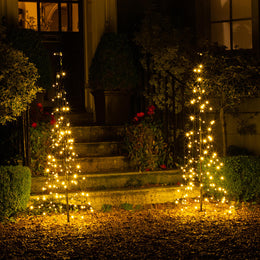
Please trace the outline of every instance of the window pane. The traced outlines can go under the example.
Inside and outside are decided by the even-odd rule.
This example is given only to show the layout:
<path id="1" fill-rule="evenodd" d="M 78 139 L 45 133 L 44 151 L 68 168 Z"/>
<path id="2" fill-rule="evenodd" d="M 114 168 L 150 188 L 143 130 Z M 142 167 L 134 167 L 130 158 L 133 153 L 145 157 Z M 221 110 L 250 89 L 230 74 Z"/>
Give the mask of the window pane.
<path id="1" fill-rule="evenodd" d="M 74 32 L 78 32 L 79 30 L 79 19 L 78 4 L 72 4 L 72 31 Z"/>
<path id="2" fill-rule="evenodd" d="M 68 5 L 64 3 L 62 3 L 61 6 L 61 30 L 64 31 L 68 31 Z"/>
<path id="3" fill-rule="evenodd" d="M 230 13 L 229 15 L 230 9 L 230 5 L 229 0 L 211 0 L 211 21 L 215 21 L 228 20 L 230 19 Z"/>
<path id="4" fill-rule="evenodd" d="M 26 2 L 20 2 L 18 3 L 19 13 L 19 25 L 24 28 L 29 29 L 37 30 L 37 5 L 36 3 Z"/>
<path id="5" fill-rule="evenodd" d="M 241 21 L 233 22 L 233 27 L 232 25 L 233 31 L 233 49 L 241 49 L 239 48 L 246 49 L 251 49 L 252 47 L 252 22 L 251 20 L 249 21 Z"/>
<path id="6" fill-rule="evenodd" d="M 230 23 L 226 22 L 224 23 L 215 23 L 211 24 L 211 41 L 215 43 L 216 42 L 220 45 L 226 46 L 228 50 L 229 48 L 230 50 Z"/>
<path id="7" fill-rule="evenodd" d="M 58 4 L 56 3 L 40 3 L 40 19 L 41 25 L 40 27 L 41 31 L 58 31 L 59 29 L 59 23 Z"/>
<path id="8" fill-rule="evenodd" d="M 233 19 L 244 18 L 250 18 L 252 17 L 251 8 L 251 0 L 233 0 L 232 3 L 232 17 Z"/>

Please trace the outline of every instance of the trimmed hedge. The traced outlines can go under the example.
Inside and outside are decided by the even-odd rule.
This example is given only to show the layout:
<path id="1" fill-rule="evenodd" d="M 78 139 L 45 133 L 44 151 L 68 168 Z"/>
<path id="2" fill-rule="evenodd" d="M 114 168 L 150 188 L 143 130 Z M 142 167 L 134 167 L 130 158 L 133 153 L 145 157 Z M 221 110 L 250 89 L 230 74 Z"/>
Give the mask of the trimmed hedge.
<path id="1" fill-rule="evenodd" d="M 211 169 L 207 168 L 207 170 L 211 170 L 214 176 L 214 181 L 217 186 L 221 186 L 227 190 L 227 197 L 232 200 L 241 201 L 252 201 L 260 199 L 260 157 L 248 156 L 235 156 L 231 157 L 222 158 L 222 161 L 225 165 L 218 171 L 212 168 Z M 220 176 L 224 176 L 224 181 L 220 180 Z M 207 182 L 205 186 L 207 186 Z"/>
<path id="2" fill-rule="evenodd" d="M 20 211 L 25 210 L 27 206 L 30 197 L 31 183 L 31 172 L 28 167 L 18 166 L 0 166 L 0 219 L 2 218 L 9 217 Z"/>

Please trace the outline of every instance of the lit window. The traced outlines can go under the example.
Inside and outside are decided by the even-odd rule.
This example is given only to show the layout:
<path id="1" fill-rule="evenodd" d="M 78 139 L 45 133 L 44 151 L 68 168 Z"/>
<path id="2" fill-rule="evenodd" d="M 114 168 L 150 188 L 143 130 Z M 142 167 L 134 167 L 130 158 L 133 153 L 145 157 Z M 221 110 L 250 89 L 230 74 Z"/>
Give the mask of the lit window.
<path id="1" fill-rule="evenodd" d="M 37 13 L 37 3 L 31 2 L 20 2 L 18 3 L 19 13 L 19 25 L 24 28 L 29 29 L 37 30 L 38 26 Z"/>
<path id="2" fill-rule="evenodd" d="M 33 1 L 27 1 L 19 0 L 18 4 L 19 12 L 19 22 L 20 26 L 24 28 L 31 29 L 48 32 L 56 32 L 60 31 L 67 32 L 79 32 L 79 7 L 78 9 L 79 1 L 77 0 L 68 0 L 44 1 L 35 0 Z"/>
<path id="3" fill-rule="evenodd" d="M 211 38 L 212 42 L 216 42 L 220 45 L 224 45 L 229 49 L 252 49 L 252 4 L 251 0 L 211 0 Z"/>

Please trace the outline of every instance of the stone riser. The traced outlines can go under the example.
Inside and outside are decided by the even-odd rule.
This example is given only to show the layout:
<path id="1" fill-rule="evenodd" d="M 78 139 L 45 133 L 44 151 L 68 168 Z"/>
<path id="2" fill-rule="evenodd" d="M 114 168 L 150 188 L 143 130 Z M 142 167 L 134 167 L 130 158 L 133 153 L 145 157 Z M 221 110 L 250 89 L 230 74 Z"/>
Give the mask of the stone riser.
<path id="1" fill-rule="evenodd" d="M 73 204 L 80 205 L 87 205 L 88 201 L 90 203 L 94 210 L 98 210 L 102 209 L 102 206 L 105 205 L 120 206 L 121 204 L 128 203 L 134 205 L 139 205 L 143 206 L 149 204 L 167 203 L 168 202 L 174 203 L 178 199 L 184 198 L 185 192 L 184 188 L 176 187 L 154 187 L 156 188 L 134 189 L 128 190 L 96 191 L 88 192 L 89 197 L 82 197 L 79 192 L 78 196 L 73 196 L 76 194 L 69 194 L 70 201 L 72 202 L 71 198 L 73 198 Z M 199 197 L 199 189 L 195 188 L 192 192 L 189 192 L 189 197 Z M 36 199 L 40 196 L 31 196 L 31 201 Z M 64 203 L 65 203 L 65 199 L 62 199 Z"/>
<path id="2" fill-rule="evenodd" d="M 126 157 L 122 156 L 112 156 L 110 157 L 92 157 L 78 158 L 77 161 L 80 165 L 82 173 L 112 172 L 114 171 L 118 172 L 119 171 L 125 171 L 133 168 L 129 161 Z"/>
<path id="3" fill-rule="evenodd" d="M 122 128 L 121 126 L 83 126 L 79 127 L 72 127 L 72 133 L 75 138 L 75 142 L 79 143 L 83 142 L 87 142 L 108 141 L 113 141 L 122 140 L 121 136 Z"/>
<path id="4" fill-rule="evenodd" d="M 71 188 L 73 190 L 77 189 L 83 191 L 105 189 L 110 189 L 132 187 L 137 187 L 144 186 L 148 184 L 156 184 L 173 185 L 184 182 L 183 180 L 181 172 L 177 170 L 168 170 L 170 171 L 165 171 L 145 172 L 141 173 L 137 172 L 114 173 L 98 174 L 90 174 L 80 175 L 77 180 L 78 180 L 78 185 L 72 185 Z M 44 185 L 46 178 L 42 177 L 33 177 L 32 180 L 31 193 L 34 194 L 41 193 L 41 190 Z M 60 176 L 60 181 L 64 180 L 64 177 Z"/>
<path id="5" fill-rule="evenodd" d="M 76 143 L 74 144 L 75 150 L 79 157 L 96 156 L 103 156 L 120 155 L 122 150 L 121 145 L 122 147 L 122 144 L 118 142 L 93 142 L 91 143 Z"/>

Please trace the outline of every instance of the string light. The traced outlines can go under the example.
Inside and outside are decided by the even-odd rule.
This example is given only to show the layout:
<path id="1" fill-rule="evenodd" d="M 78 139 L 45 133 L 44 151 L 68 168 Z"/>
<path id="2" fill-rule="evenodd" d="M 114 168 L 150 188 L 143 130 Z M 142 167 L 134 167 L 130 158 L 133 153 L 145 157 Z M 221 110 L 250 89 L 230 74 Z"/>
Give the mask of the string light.
<path id="1" fill-rule="evenodd" d="M 76 202 L 75 196 L 80 195 L 80 201 L 83 201 L 86 205 L 81 205 L 81 209 L 89 208 L 92 212 L 93 210 L 89 202 L 90 201 L 84 202 L 88 196 L 88 193 L 70 193 L 70 190 L 76 190 L 76 186 L 81 172 L 80 165 L 76 163 L 76 159 L 77 155 L 74 151 L 74 140 L 72 137 L 72 133 L 69 122 L 67 118 L 67 114 L 70 110 L 68 103 L 66 100 L 66 94 L 63 83 L 66 74 L 62 69 L 62 53 L 58 52 L 53 55 L 58 56 L 59 60 L 60 70 L 56 75 L 56 82 L 53 86 L 56 91 L 56 95 L 52 100 L 55 104 L 57 106 L 52 114 L 56 120 L 56 122 L 51 130 L 51 152 L 48 156 L 47 166 L 45 172 L 49 175 L 42 190 L 46 194 L 47 190 L 49 193 L 48 199 L 50 200 L 48 207 L 46 208 L 53 209 L 58 212 L 62 209 L 62 206 L 57 206 L 57 200 L 66 201 L 67 220 L 68 222 L 75 217 L 70 215 L 69 210 L 71 208 L 77 208 L 77 204 L 72 204 L 68 202 L 71 201 Z M 43 201 L 47 200 L 47 196 L 42 196 Z M 43 204 L 38 207 L 47 207 Z M 85 180 L 85 177 L 81 179 Z"/>
<path id="2" fill-rule="evenodd" d="M 205 197 L 204 189 L 210 190 L 207 186 L 218 192 L 227 193 L 225 189 L 217 186 L 214 182 L 215 179 L 214 172 L 211 172 L 213 166 L 216 171 L 221 169 L 222 164 L 217 157 L 217 153 L 213 151 L 212 143 L 214 139 L 212 133 L 212 127 L 215 123 L 214 119 L 208 122 L 207 117 L 205 114 L 208 111 L 212 111 L 212 107 L 209 106 L 209 101 L 205 99 L 206 91 L 203 87 L 203 65 L 200 65 L 192 71 L 197 75 L 199 74 L 194 81 L 193 94 L 190 104 L 192 109 L 192 115 L 189 117 L 193 127 L 192 131 L 189 131 L 185 134 L 187 139 L 187 156 L 185 156 L 186 162 L 184 167 L 182 167 L 183 177 L 187 184 L 185 190 L 191 192 L 196 185 L 200 188 L 200 199 L 195 201 L 200 203 L 200 211 L 202 211 L 202 201 L 209 202 L 211 198 Z M 222 204 L 226 202 L 224 195 L 221 200 Z M 222 175 L 219 180 L 225 180 Z M 184 195 L 188 198 L 188 193 Z M 197 138 L 193 133 L 197 134 Z"/>

